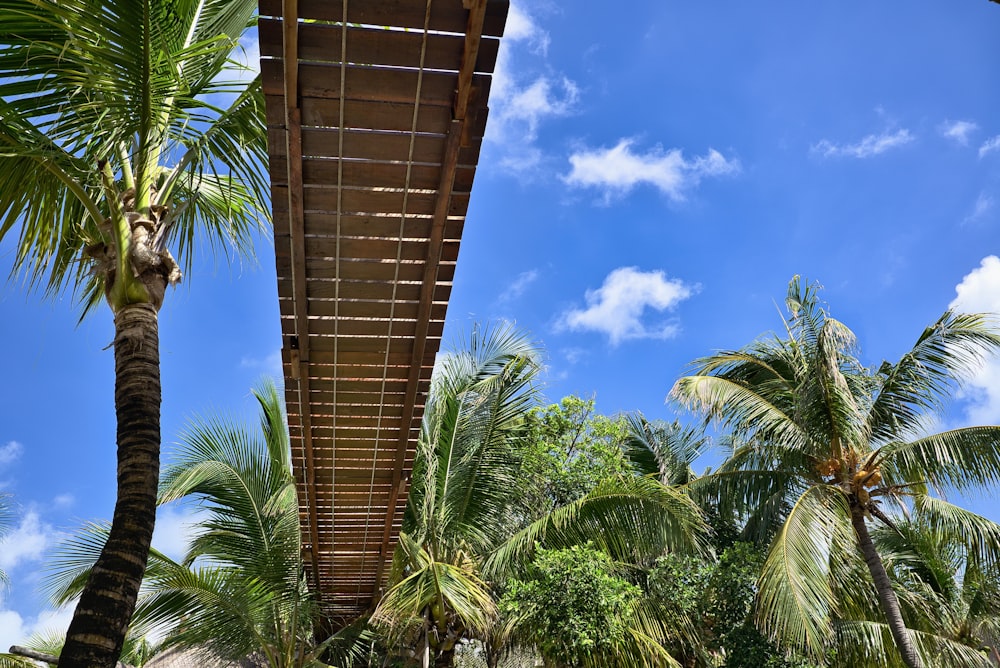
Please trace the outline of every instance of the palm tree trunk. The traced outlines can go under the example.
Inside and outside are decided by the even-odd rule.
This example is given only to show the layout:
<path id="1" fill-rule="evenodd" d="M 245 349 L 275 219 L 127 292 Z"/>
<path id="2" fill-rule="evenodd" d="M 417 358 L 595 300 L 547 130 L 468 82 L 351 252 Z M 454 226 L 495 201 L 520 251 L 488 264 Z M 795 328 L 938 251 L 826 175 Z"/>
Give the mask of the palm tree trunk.
<path id="1" fill-rule="evenodd" d="M 851 517 L 858 541 L 858 545 L 870 570 L 879 598 L 882 609 L 903 662 L 910 668 L 923 668 L 923 664 L 907 631 L 895 593 L 880 557 L 872 541 L 866 525 L 863 508 L 856 503 L 851 503 Z"/>
<path id="2" fill-rule="evenodd" d="M 145 568 L 154 525 L 159 471 L 161 389 L 159 364 L 157 311 L 152 304 L 136 304 L 121 308 L 115 315 L 115 399 L 117 423 L 118 469 L 118 494 L 109 538 L 91 574 L 75 611 L 60 659 L 59 668 L 113 668 L 119 657 Z"/>

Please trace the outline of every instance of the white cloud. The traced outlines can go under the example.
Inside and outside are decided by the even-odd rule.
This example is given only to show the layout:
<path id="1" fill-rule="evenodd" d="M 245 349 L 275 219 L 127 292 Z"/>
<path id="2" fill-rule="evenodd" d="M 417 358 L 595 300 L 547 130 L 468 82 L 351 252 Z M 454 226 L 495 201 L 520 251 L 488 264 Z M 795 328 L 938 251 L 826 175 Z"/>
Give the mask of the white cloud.
<path id="1" fill-rule="evenodd" d="M 40 559 L 47 547 L 51 545 L 56 537 L 56 533 L 50 525 L 43 523 L 37 511 L 30 510 L 22 517 L 18 526 L 0 541 L 0 569 L 8 572 L 23 562 L 28 561 L 34 561 Z"/>
<path id="2" fill-rule="evenodd" d="M 979 156 L 982 157 L 990 153 L 1000 149 L 1000 135 L 997 135 L 984 142 L 979 149 Z"/>
<path id="3" fill-rule="evenodd" d="M 185 556 L 193 536 L 193 530 L 200 520 L 200 512 L 174 504 L 168 504 L 159 508 L 152 542 L 152 546 L 174 560 L 181 560 Z"/>
<path id="4" fill-rule="evenodd" d="M 858 142 L 853 144 L 837 145 L 825 138 L 812 147 L 812 151 L 820 154 L 824 157 L 852 157 L 861 159 L 875 156 L 884 153 L 890 149 L 905 145 L 912 142 L 914 138 L 908 130 L 901 129 L 893 133 L 885 132 L 877 135 L 873 134 L 866 136 Z"/>
<path id="5" fill-rule="evenodd" d="M 260 49 L 258 33 L 255 26 L 244 32 L 230 56 L 232 63 L 227 66 L 224 73 L 218 79 L 227 81 L 234 80 L 242 82 L 248 82 L 254 79 L 260 72 Z"/>
<path id="6" fill-rule="evenodd" d="M 514 300 L 520 297 L 532 283 L 536 281 L 540 273 L 536 270 L 529 270 L 521 273 L 515 278 L 499 296 L 498 301 L 502 302 L 506 302 Z"/>
<path id="7" fill-rule="evenodd" d="M 955 141 L 961 145 L 967 146 L 969 142 L 969 135 L 980 128 L 975 122 L 961 120 L 959 121 L 945 121 L 940 128 L 941 134 L 945 137 Z"/>
<path id="8" fill-rule="evenodd" d="M 573 169 L 563 178 L 568 185 L 583 187 L 596 187 L 602 189 L 607 197 L 628 192 L 636 186 L 642 184 L 652 185 L 675 201 L 685 200 L 685 191 L 697 186 L 703 177 L 726 175 L 739 172 L 740 166 L 736 158 L 728 160 L 716 150 L 710 149 L 705 156 L 685 159 L 680 149 L 665 150 L 657 145 L 644 154 L 632 151 L 633 139 L 623 138 L 612 148 L 587 149 L 576 152 L 568 158 Z"/>
<path id="9" fill-rule="evenodd" d="M 32 636 L 36 634 L 48 635 L 65 633 L 72 619 L 73 610 L 70 606 L 65 608 L 44 610 L 36 617 L 27 619 L 14 610 L 6 610 L 0 609 L 0 651 L 6 652 L 11 645 L 17 644 L 22 645 Z"/>
<path id="10" fill-rule="evenodd" d="M 644 338 L 669 338 L 677 334 L 678 326 L 674 323 L 665 321 L 651 326 L 643 322 L 643 316 L 648 308 L 660 312 L 671 310 L 697 290 L 697 286 L 688 285 L 678 279 L 668 279 L 663 271 L 642 272 L 635 267 L 622 267 L 611 271 L 600 288 L 587 291 L 585 297 L 587 308 L 567 310 L 559 319 L 557 327 L 578 331 L 595 331 L 608 335 L 611 345 L 616 345 L 625 340 Z"/>
<path id="11" fill-rule="evenodd" d="M 511 42 L 526 41 L 538 52 L 543 53 L 547 51 L 550 41 L 549 35 L 546 31 L 542 30 L 533 17 L 522 8 L 519 2 L 511 2 L 509 9 L 503 38 L 503 42 Z"/>
<path id="12" fill-rule="evenodd" d="M 956 288 L 957 296 L 948 307 L 963 312 L 980 312 L 1000 314 L 1000 259 L 996 256 L 986 256 L 981 262 L 980 266 L 965 276 Z M 988 361 L 970 380 L 967 387 L 960 397 L 966 399 L 966 412 L 967 424 L 1000 424 L 1000 359 L 995 358 Z"/>
<path id="13" fill-rule="evenodd" d="M 17 459 L 23 452 L 23 445 L 16 441 L 10 441 L 0 447 L 0 467 L 11 463 Z"/>
<path id="14" fill-rule="evenodd" d="M 546 61 L 549 36 L 518 3 L 511 3 L 506 29 L 493 75 L 490 96 L 491 115 L 485 138 L 501 152 L 500 159 L 493 161 L 508 171 L 523 174 L 531 171 L 543 162 L 544 156 L 536 144 L 539 127 L 545 120 L 570 114 L 578 103 L 580 92 L 578 86 L 568 78 L 552 72 Z"/>

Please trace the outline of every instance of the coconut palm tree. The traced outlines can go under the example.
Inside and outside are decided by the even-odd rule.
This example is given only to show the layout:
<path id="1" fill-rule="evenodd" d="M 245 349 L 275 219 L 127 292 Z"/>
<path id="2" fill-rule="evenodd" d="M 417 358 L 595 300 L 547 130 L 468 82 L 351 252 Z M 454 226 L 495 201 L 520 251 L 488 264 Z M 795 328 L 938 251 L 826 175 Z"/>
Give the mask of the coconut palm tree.
<path id="1" fill-rule="evenodd" d="M 0 0 L 0 213 L 0 238 L 17 235 L 14 269 L 51 293 L 72 285 L 88 311 L 105 299 L 115 320 L 115 402 L 118 425 L 118 498 L 107 546 L 72 620 L 61 666 L 111 666 L 119 654 L 143 572 L 154 521 L 158 474 L 160 389 L 157 315 L 167 287 L 180 281 L 181 271 L 172 249 L 183 264 L 189 263 L 191 246 L 202 239 L 247 251 L 266 210 L 266 136 L 260 80 L 225 74 L 227 61 L 257 6 L 255 0 Z"/>
<path id="2" fill-rule="evenodd" d="M 182 445 L 163 475 L 160 503 L 185 499 L 196 502 L 203 512 L 193 530 L 194 538 L 183 561 L 178 564 L 154 549 L 132 626 L 137 636 L 154 630 L 165 638 L 161 648 L 194 648 L 233 663 L 251 657 L 271 668 L 323 668 L 323 656 L 340 652 L 341 659 L 350 654 L 352 631 L 317 642 L 322 614 L 306 583 L 301 556 L 298 503 L 291 466 L 288 433 L 283 414 L 283 402 L 273 384 L 265 383 L 254 391 L 261 408 L 261 429 L 254 431 L 220 417 L 196 421 L 182 439 Z M 100 528 L 79 534 L 64 545 L 51 570 L 59 575 L 49 584 L 59 604 L 78 593 L 100 545 Z"/>
<path id="3" fill-rule="evenodd" d="M 871 534 L 890 576 L 897 585 L 901 609 L 927 664 L 936 668 L 996 668 L 1000 663 L 1000 565 L 981 549 L 981 538 L 954 534 L 952 525 L 926 510 L 894 524 L 893 529 L 882 525 Z M 880 665 L 889 667 L 901 665 L 886 624 L 878 618 L 878 599 L 869 595 L 867 609 L 857 609 L 837 622 L 838 661 L 846 667 Z M 1000 533 L 1000 526 L 979 517 L 980 525 L 996 536 Z M 863 562 L 856 565 L 862 570 Z"/>
<path id="4" fill-rule="evenodd" d="M 536 399 L 534 380 L 540 367 L 537 347 L 508 324 L 490 328 L 475 328 L 468 343 L 444 357 L 434 376 L 423 422 L 407 512 L 394 564 L 392 584 L 371 619 L 388 630 L 393 646 L 405 647 L 425 665 L 451 666 L 457 643 L 470 638 L 503 639 L 495 631 L 498 618 L 493 584 L 529 564 L 536 546 L 559 547 L 592 542 L 595 547 L 621 560 L 659 551 L 666 545 L 698 550 L 704 526 L 697 508 L 683 494 L 649 479 L 609 479 L 585 496 L 529 523 L 538 510 L 526 506 L 533 497 L 525 484 L 529 477 L 522 470 L 523 441 L 527 436 L 525 414 Z"/>
<path id="5" fill-rule="evenodd" d="M 768 336 L 738 351 L 721 352 L 694 362 L 692 375 L 679 379 L 670 393 L 677 400 L 728 427 L 741 444 L 710 479 L 720 499 L 739 512 L 752 512 L 780 523 L 759 581 L 759 621 L 765 631 L 821 656 L 831 641 L 838 604 L 831 581 L 845 572 L 843 550 L 857 550 L 864 559 L 892 637 L 906 666 L 922 666 L 920 654 L 905 626 L 896 593 L 868 530 L 869 520 L 891 525 L 884 503 L 932 509 L 965 535 L 982 531 L 981 549 L 995 558 L 1000 552 L 1000 537 L 968 513 L 928 494 L 933 490 L 966 490 L 1000 482 L 1000 427 L 968 427 L 926 436 L 929 416 L 942 406 L 949 393 L 986 355 L 1000 348 L 1000 336 L 986 316 L 948 312 L 923 332 L 912 349 L 894 364 L 885 362 L 877 369 L 864 368 L 857 358 L 853 333 L 829 315 L 817 299 L 817 288 L 796 277 L 791 281 L 786 302 L 790 313 L 784 337 Z"/>

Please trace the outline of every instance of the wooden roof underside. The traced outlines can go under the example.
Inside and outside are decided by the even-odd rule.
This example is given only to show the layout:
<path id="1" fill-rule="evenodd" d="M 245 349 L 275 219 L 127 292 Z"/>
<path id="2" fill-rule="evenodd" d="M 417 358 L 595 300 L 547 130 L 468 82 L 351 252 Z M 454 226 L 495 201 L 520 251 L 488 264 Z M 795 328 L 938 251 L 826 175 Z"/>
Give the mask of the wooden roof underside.
<path id="1" fill-rule="evenodd" d="M 264 91 L 266 95 L 275 243 L 282 331 L 286 400 L 303 526 L 303 551 L 312 583 L 334 623 L 343 623 L 368 611 L 381 594 L 400 529 L 422 413 L 441 336 L 464 222 L 486 122 L 489 87 L 508 8 L 507 0 L 260 0 L 259 30 Z"/>

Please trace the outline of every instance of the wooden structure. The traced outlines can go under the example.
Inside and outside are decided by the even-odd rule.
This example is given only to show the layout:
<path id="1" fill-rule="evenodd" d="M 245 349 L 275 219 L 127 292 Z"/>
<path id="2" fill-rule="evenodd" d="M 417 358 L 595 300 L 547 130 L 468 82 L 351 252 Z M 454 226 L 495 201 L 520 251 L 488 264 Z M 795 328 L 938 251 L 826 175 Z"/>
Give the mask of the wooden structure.
<path id="1" fill-rule="evenodd" d="M 459 246 L 486 121 L 489 86 L 508 9 L 508 0 L 260 0 L 259 30 L 263 84 L 266 95 L 275 243 L 282 329 L 286 400 L 300 498 L 304 557 L 311 580 L 334 624 L 347 622 L 370 609 L 380 596 L 401 525 L 420 422 L 441 335 Z"/>

